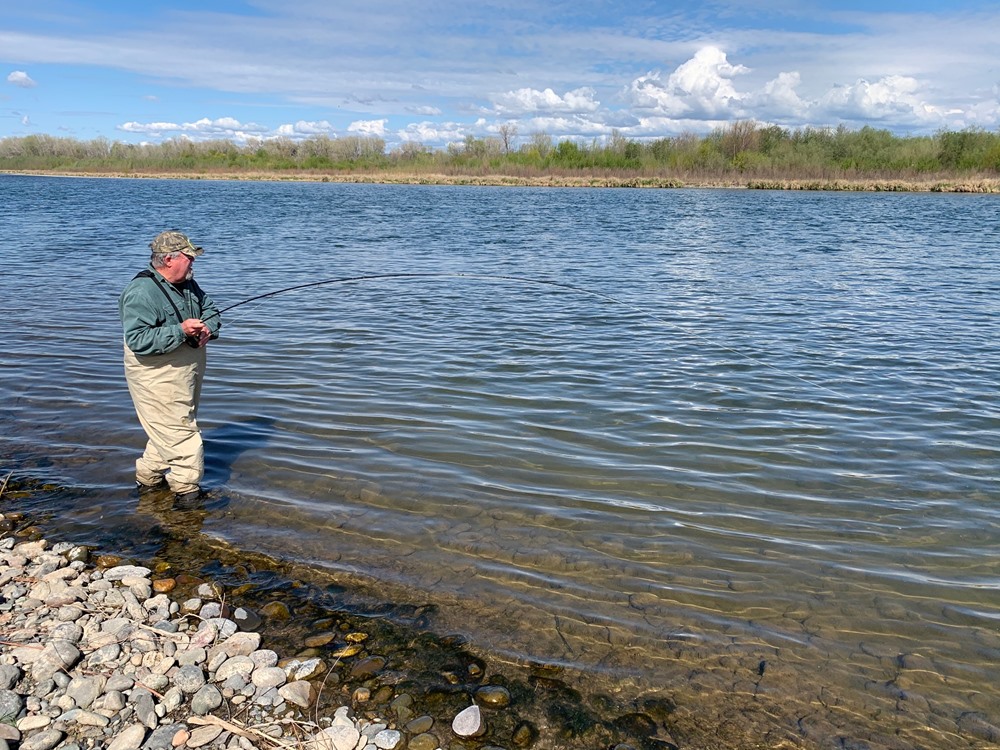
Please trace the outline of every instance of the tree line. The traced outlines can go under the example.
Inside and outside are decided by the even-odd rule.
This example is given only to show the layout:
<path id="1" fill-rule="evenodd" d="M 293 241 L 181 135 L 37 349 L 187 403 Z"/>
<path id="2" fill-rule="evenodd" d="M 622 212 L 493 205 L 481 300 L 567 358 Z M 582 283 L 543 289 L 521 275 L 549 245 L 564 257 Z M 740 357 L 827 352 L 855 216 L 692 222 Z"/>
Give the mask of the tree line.
<path id="1" fill-rule="evenodd" d="M 320 135 L 299 141 L 283 138 L 253 140 L 240 144 L 225 140 L 193 141 L 179 138 L 153 144 L 131 144 L 100 138 L 88 141 L 42 135 L 0 138 L 0 170 L 62 170 L 87 173 L 197 172 L 212 173 L 268 172 L 390 172 L 530 176 L 550 174 L 591 174 L 694 178 L 797 179 L 883 178 L 918 179 L 944 175 L 1000 175 L 1000 133 L 973 128 L 924 136 L 901 136 L 868 125 L 859 129 L 806 127 L 794 129 L 739 120 L 701 136 L 693 133 L 645 140 L 628 139 L 619 133 L 587 142 L 568 139 L 557 141 L 543 132 L 519 139 L 515 126 L 501 125 L 496 136 L 470 137 L 439 150 L 411 141 L 387 150 L 383 138 L 367 136 L 328 137 Z"/>

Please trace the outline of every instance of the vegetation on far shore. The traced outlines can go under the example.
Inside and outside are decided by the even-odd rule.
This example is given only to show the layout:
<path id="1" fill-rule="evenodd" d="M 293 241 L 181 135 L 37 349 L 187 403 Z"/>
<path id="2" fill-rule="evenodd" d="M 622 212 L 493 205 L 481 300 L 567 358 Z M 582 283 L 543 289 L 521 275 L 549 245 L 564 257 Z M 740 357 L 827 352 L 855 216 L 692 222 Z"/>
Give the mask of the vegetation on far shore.
<path id="1" fill-rule="evenodd" d="M 88 142 L 43 135 L 0 138 L 0 172 L 136 177 L 176 177 L 221 179 L 306 180 L 423 184 L 514 185 L 586 187 L 673 187 L 700 186 L 778 189 L 973 192 L 1000 193 L 1000 133 L 975 128 L 939 132 L 931 136 L 900 136 L 868 126 L 853 131 L 844 127 L 788 129 L 740 120 L 702 136 L 691 134 L 639 141 L 614 133 L 608 138 L 587 143 L 570 140 L 556 141 L 541 132 L 522 140 L 513 126 L 501 126 L 498 135 L 485 138 L 467 137 L 463 143 L 436 150 L 411 141 L 388 151 L 382 138 L 355 136 L 336 138 L 317 136 L 299 142 L 284 138 L 236 143 L 226 140 L 197 141 L 174 139 L 155 144 L 131 144 L 99 138 Z"/>

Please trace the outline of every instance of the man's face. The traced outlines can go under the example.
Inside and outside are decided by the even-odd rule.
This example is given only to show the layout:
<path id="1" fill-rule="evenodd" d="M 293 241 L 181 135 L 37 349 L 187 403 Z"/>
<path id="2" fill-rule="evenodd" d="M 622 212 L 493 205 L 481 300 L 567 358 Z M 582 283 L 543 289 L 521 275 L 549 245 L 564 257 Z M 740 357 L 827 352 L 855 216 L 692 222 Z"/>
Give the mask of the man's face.
<path id="1" fill-rule="evenodd" d="M 193 266 L 194 258 L 183 253 L 178 253 L 172 257 L 168 257 L 165 262 L 165 266 L 160 269 L 162 275 L 169 281 L 175 283 L 193 278 Z"/>

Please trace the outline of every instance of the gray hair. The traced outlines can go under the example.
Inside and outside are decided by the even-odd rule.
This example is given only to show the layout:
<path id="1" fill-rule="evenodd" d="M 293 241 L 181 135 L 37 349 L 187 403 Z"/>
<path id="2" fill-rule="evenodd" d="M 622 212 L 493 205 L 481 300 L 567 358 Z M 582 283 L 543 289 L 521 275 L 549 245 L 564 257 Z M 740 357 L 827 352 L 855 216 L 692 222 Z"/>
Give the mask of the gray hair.
<path id="1" fill-rule="evenodd" d="M 165 265 L 165 261 L 169 258 L 174 258 L 184 253 L 178 251 L 173 252 L 163 253 L 155 252 L 151 254 L 150 264 L 155 268 L 161 268 Z"/>

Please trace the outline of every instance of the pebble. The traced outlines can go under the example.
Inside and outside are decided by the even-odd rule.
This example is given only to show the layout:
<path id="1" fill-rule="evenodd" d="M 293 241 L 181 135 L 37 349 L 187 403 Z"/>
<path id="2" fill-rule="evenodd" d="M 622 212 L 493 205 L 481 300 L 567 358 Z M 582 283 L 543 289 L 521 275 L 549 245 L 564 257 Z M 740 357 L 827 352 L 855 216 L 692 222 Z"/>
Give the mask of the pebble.
<path id="1" fill-rule="evenodd" d="M 361 737 L 361 733 L 353 725 L 345 725 L 335 724 L 320 733 L 330 740 L 336 750 L 354 750 L 358 743 Z"/>
<path id="2" fill-rule="evenodd" d="M 131 724 L 121 731 L 108 746 L 106 750 L 136 750 L 141 744 L 146 734 L 146 728 L 140 724 Z"/>
<path id="3" fill-rule="evenodd" d="M 204 685 L 193 697 L 191 703 L 191 710 L 198 715 L 206 715 L 223 704 L 223 697 L 218 688 L 213 685 Z"/>
<path id="4" fill-rule="evenodd" d="M 410 740 L 407 746 L 409 750 L 435 750 L 440 746 L 436 736 L 429 733 L 424 733 L 415 736 Z"/>
<path id="5" fill-rule="evenodd" d="M 50 750 L 60 743 L 65 735 L 63 732 L 55 729 L 47 729 L 40 732 L 27 736 L 20 744 L 20 750 Z"/>
<path id="6" fill-rule="evenodd" d="M 163 579 L 154 580 L 152 583 L 153 590 L 159 593 L 168 593 L 176 588 L 176 580 L 171 578 Z"/>
<path id="7" fill-rule="evenodd" d="M 481 714 L 479 706 L 474 704 L 459 712 L 453 720 L 452 729 L 455 734 L 461 737 L 474 737 L 481 733 L 483 729 Z"/>
<path id="8" fill-rule="evenodd" d="M 302 708 L 308 708 L 315 702 L 317 695 L 316 689 L 308 681 L 300 680 L 296 680 L 281 686 L 278 690 L 279 695 L 286 701 Z"/>
<path id="9" fill-rule="evenodd" d="M 251 680 L 254 685 L 259 688 L 265 690 L 272 687 L 277 688 L 286 683 L 288 678 L 284 670 L 278 667 L 265 667 L 254 670 L 251 676 Z"/>
<path id="10" fill-rule="evenodd" d="M 191 732 L 185 744 L 189 747 L 194 748 L 200 747 L 209 743 L 216 739 L 223 731 L 221 726 L 203 726 L 196 729 Z"/>
<path id="11" fill-rule="evenodd" d="M 253 631 L 260 627 L 262 623 L 262 618 L 255 612 L 247 608 L 239 607 L 233 613 L 232 618 L 241 631 Z"/>
<path id="12" fill-rule="evenodd" d="M 273 601 L 261 608 L 261 614 L 266 617 L 277 620 L 286 620 L 290 618 L 291 614 L 288 607 L 283 602 Z"/>
<path id="13" fill-rule="evenodd" d="M 500 708 L 508 706 L 511 700 L 511 696 L 508 690 L 502 686 L 492 685 L 487 685 L 480 688 L 476 691 L 476 699 L 482 705 L 494 708 Z"/>
<path id="14" fill-rule="evenodd" d="M 373 742 L 379 750 L 394 750 L 400 743 L 402 739 L 401 733 L 396 730 L 385 729 L 377 733 L 373 738 Z"/>
<path id="15" fill-rule="evenodd" d="M 23 733 L 32 731 L 47 727 L 53 721 L 48 716 L 40 715 L 29 715 L 17 722 L 16 726 L 19 731 Z"/>

